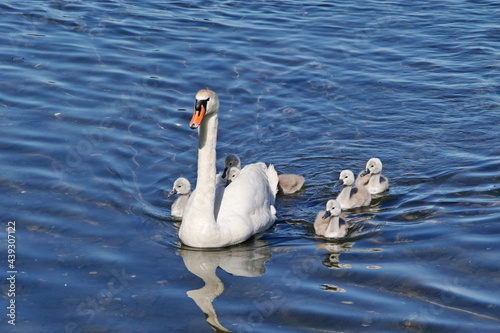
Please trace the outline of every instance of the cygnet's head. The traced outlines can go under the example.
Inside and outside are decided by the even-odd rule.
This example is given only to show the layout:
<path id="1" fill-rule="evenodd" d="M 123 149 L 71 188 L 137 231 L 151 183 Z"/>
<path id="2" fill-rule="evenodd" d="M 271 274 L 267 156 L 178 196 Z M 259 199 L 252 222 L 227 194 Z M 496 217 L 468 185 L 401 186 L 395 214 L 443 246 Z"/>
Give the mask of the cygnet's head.
<path id="1" fill-rule="evenodd" d="M 230 154 L 226 156 L 224 163 L 224 168 L 222 176 L 222 178 L 225 178 L 228 170 L 230 168 L 241 169 L 241 162 L 238 156 L 234 154 Z"/>
<path id="2" fill-rule="evenodd" d="M 240 173 L 240 169 L 236 167 L 230 167 L 227 171 L 227 180 L 228 186 Z"/>
<path id="3" fill-rule="evenodd" d="M 180 177 L 174 183 L 172 191 L 168 194 L 168 198 L 169 197 L 176 194 L 182 195 L 190 193 L 191 189 L 190 183 L 186 178 Z"/>
<path id="4" fill-rule="evenodd" d="M 341 207 L 339 203 L 335 200 L 329 200 L 326 204 L 326 209 L 325 213 L 322 218 L 325 219 L 331 216 L 335 217 L 340 215 L 341 211 Z"/>
<path id="5" fill-rule="evenodd" d="M 209 114 L 217 113 L 219 106 L 219 100 L 215 92 L 208 90 L 200 90 L 196 95 L 196 99 L 195 104 L 194 113 L 189 126 L 193 129 L 197 128 L 201 123 L 203 119 L 206 115 L 211 115 Z"/>
<path id="6" fill-rule="evenodd" d="M 349 170 L 343 170 L 340 174 L 338 184 L 337 182 L 337 187 L 338 185 L 351 186 L 354 184 L 355 178 L 353 172 Z"/>
<path id="7" fill-rule="evenodd" d="M 377 158 L 371 158 L 367 163 L 365 173 L 368 174 L 380 174 L 382 171 L 382 162 Z"/>

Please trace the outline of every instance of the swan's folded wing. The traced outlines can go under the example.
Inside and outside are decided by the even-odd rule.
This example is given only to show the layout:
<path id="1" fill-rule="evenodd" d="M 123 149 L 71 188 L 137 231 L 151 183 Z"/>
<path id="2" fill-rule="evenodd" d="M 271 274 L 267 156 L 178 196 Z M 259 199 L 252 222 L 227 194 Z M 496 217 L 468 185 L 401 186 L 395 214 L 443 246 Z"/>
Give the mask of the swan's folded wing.
<path id="1" fill-rule="evenodd" d="M 274 200 L 274 195 L 271 190 L 267 173 L 267 168 L 260 163 L 248 165 L 242 169 L 240 174 L 230 185 L 226 187 L 221 202 L 217 223 L 230 231 L 233 238 L 246 235 L 246 237 L 265 230 L 271 226 L 275 220 L 271 206 Z M 276 186 L 277 184 L 277 175 L 276 177 Z"/>

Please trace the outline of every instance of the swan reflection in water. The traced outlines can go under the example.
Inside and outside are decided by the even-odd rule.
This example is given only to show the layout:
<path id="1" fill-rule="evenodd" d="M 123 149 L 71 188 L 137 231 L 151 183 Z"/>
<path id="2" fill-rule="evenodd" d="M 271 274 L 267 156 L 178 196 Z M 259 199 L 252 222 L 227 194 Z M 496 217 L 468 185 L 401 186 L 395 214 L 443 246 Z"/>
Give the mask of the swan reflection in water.
<path id="1" fill-rule="evenodd" d="M 182 246 L 178 253 L 182 257 L 186 267 L 189 271 L 203 280 L 205 284 L 201 289 L 187 291 L 187 295 L 193 299 L 206 316 L 206 320 L 216 331 L 231 332 L 220 324 L 215 310 L 212 303 L 219 296 L 224 292 L 224 284 L 219 278 L 216 273 L 217 268 L 221 268 L 228 273 L 234 276 L 255 277 L 262 276 L 265 272 L 265 262 L 271 258 L 270 248 L 267 241 L 252 238 L 252 239 L 242 244 L 228 248 L 214 249 L 198 249 Z"/>

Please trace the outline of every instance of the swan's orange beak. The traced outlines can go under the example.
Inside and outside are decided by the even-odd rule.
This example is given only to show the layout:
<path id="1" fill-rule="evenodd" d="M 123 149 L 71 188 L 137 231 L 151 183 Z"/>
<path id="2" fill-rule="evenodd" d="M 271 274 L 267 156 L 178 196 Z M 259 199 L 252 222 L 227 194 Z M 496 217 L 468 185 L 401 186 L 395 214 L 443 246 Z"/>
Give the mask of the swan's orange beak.
<path id="1" fill-rule="evenodd" d="M 193 116 L 190 123 L 190 127 L 193 129 L 196 129 L 200 124 L 206 112 L 206 109 L 204 104 L 199 104 L 201 105 L 196 105 L 195 108 Z"/>

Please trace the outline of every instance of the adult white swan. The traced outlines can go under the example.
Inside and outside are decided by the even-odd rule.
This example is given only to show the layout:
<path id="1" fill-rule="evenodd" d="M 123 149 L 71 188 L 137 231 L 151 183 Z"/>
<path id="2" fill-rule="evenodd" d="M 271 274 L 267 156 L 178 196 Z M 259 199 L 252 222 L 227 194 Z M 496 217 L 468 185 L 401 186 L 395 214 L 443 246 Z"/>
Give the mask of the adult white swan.
<path id="1" fill-rule="evenodd" d="M 215 206 L 216 198 L 216 149 L 219 101 L 217 95 L 211 90 L 201 90 L 196 94 L 195 110 L 189 126 L 194 129 L 198 128 L 199 139 L 198 156 L 197 184 L 186 205 L 179 233 L 180 240 L 187 246 L 206 248 L 227 246 L 243 242 L 252 236 L 269 228 L 276 219 L 274 204 L 275 197 L 277 190 L 278 176 L 273 166 L 266 167 L 265 163 L 257 163 L 248 165 L 242 169 L 239 175 L 223 191 L 219 191 L 222 196 L 219 207 Z"/>

